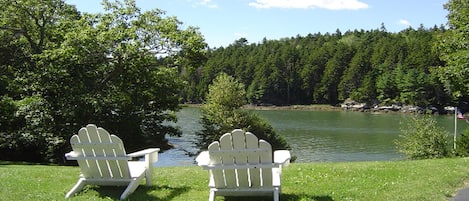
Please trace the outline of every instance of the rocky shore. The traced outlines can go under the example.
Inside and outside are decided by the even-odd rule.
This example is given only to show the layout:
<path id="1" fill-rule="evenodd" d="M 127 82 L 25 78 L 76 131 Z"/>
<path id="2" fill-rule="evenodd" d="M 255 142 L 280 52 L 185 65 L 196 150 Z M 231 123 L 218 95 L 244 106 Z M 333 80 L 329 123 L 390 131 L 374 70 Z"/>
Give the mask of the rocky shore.
<path id="1" fill-rule="evenodd" d="M 379 112 L 386 113 L 390 112 L 405 113 L 428 114 L 446 114 L 451 111 L 446 109 L 440 110 L 437 108 L 432 106 L 422 107 L 411 105 L 401 105 L 397 104 L 387 105 L 378 105 L 370 106 L 364 103 L 348 102 L 344 102 L 346 103 L 341 104 L 340 108 L 344 110 L 352 111 L 371 112 Z"/>
<path id="2" fill-rule="evenodd" d="M 439 110 L 438 108 L 430 106 L 426 107 L 421 107 L 409 105 L 390 105 L 380 106 L 378 105 L 374 106 L 370 106 L 366 104 L 362 103 L 352 103 L 348 102 L 342 104 L 338 106 L 319 104 L 315 105 L 294 105 L 280 106 L 268 104 L 257 105 L 251 104 L 243 106 L 243 109 L 254 110 L 293 110 L 316 111 L 352 111 L 361 112 L 384 113 L 405 113 L 430 114 L 443 114 L 452 113 L 451 111 L 445 110 Z M 182 106 L 193 107 L 201 107 L 201 104 L 185 104 Z"/>

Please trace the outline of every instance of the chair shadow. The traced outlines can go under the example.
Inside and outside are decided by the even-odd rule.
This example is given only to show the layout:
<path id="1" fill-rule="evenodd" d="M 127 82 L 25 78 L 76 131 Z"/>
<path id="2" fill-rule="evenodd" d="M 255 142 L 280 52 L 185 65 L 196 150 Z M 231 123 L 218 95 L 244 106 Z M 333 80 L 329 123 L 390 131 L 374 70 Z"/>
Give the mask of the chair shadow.
<path id="1" fill-rule="evenodd" d="M 325 195 L 320 195 L 314 196 L 303 194 L 298 195 L 292 194 L 281 194 L 280 196 L 280 200 L 294 201 L 298 200 L 319 201 L 334 201 L 332 197 Z M 250 196 L 248 197 L 225 197 L 225 201 L 272 201 L 272 196 Z"/>
<path id="2" fill-rule="evenodd" d="M 134 192 L 127 197 L 127 200 L 146 200 L 167 201 L 172 200 L 176 197 L 189 191 L 190 187 L 185 186 L 179 187 L 172 187 L 165 185 L 161 185 L 145 186 L 141 185 Z M 92 186 L 91 189 L 97 191 L 100 198 L 106 198 L 114 200 L 120 200 L 120 196 L 124 191 L 126 187 L 106 186 Z M 155 194 L 154 191 L 165 191 L 163 198 L 160 193 Z"/>

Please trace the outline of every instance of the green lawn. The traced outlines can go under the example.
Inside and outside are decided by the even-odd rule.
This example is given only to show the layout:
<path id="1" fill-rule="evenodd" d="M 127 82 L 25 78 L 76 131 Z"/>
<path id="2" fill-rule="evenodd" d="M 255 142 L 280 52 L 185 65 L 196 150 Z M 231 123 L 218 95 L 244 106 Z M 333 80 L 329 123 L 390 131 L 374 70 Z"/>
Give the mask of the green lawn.
<path id="1" fill-rule="evenodd" d="M 283 170 L 282 191 L 281 200 L 349 201 L 353 200 L 362 201 L 383 201 L 387 200 L 404 201 L 431 201 L 446 200 L 457 192 L 469 179 L 469 158 L 454 158 L 449 159 L 406 161 L 323 163 L 294 163 Z M 80 170 L 76 167 L 37 165 L 28 165 L 0 162 L 0 200 L 64 200 L 65 193 L 75 184 Z M 208 200 L 208 172 L 196 166 L 189 167 L 173 167 L 155 168 L 153 186 L 149 187 L 142 185 L 133 193 L 129 196 L 128 200 Z M 117 200 L 124 188 L 88 186 L 80 193 L 68 200 Z M 217 200 L 247 200 L 244 198 L 231 198 L 217 197 Z M 262 199 L 254 198 L 249 200 L 272 200 L 271 196 Z"/>

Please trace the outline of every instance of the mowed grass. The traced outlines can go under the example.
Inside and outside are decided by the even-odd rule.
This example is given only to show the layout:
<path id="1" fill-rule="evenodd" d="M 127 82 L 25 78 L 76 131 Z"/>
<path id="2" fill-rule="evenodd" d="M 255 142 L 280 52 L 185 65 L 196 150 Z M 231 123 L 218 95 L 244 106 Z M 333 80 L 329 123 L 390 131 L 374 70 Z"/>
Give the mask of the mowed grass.
<path id="1" fill-rule="evenodd" d="M 443 201 L 451 197 L 469 181 L 469 158 L 452 158 L 450 159 L 443 159 L 408 161 L 352 162 L 316 163 L 294 163 L 283 169 L 281 200 L 302 201 L 308 200 L 321 201 L 383 201 L 387 200 L 398 201 Z M 79 167 L 20 164 L 0 162 L 0 200 L 63 200 L 66 193 L 75 183 L 79 174 Z M 159 167 L 154 170 L 153 186 L 147 187 L 142 184 L 127 200 L 172 200 L 176 201 L 189 200 L 208 200 L 208 172 L 196 166 L 188 167 Z M 68 200 L 117 200 L 124 189 L 119 187 L 107 187 L 87 186 L 84 190 Z M 272 200 L 272 197 L 234 198 L 217 197 L 217 200 Z"/>

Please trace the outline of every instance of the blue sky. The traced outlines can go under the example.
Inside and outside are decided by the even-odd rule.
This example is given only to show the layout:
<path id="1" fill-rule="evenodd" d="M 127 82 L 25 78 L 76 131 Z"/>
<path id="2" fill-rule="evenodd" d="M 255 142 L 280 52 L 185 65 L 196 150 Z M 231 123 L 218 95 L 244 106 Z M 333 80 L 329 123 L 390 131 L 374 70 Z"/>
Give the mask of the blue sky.
<path id="1" fill-rule="evenodd" d="M 389 32 L 398 32 L 409 27 L 418 28 L 421 24 L 428 28 L 435 26 L 446 25 L 447 20 L 446 16 L 448 12 L 442 7 L 448 0 L 136 0 L 137 6 L 144 10 L 158 8 L 166 11 L 166 16 L 175 16 L 183 22 L 183 26 L 194 26 L 199 28 L 209 46 L 214 47 L 227 46 L 243 36 L 250 43 L 258 43 L 264 38 L 271 40 L 299 35 L 304 36 L 310 33 L 333 33 L 338 29 L 343 33 L 349 30 L 361 29 L 366 30 L 379 29 L 383 23 Z M 93 13 L 102 12 L 101 0 L 64 0 L 69 4 L 75 5 L 79 11 Z"/>

